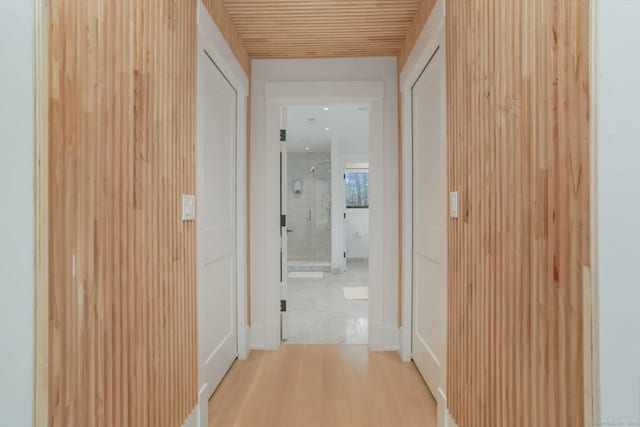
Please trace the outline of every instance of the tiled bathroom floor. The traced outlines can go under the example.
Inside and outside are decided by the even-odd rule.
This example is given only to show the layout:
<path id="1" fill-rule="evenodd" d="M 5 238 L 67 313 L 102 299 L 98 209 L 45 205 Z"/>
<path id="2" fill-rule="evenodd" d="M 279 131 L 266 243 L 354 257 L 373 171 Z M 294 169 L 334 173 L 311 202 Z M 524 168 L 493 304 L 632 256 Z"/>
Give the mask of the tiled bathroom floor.
<path id="1" fill-rule="evenodd" d="M 289 329 L 289 336 L 288 343 L 297 344 L 368 344 L 368 300 L 348 300 L 344 298 L 342 287 L 348 286 L 368 286 L 368 264 L 360 262 L 348 264 L 347 272 L 340 274 L 325 273 L 323 279 L 288 279 L 288 298 L 287 305 Z"/>

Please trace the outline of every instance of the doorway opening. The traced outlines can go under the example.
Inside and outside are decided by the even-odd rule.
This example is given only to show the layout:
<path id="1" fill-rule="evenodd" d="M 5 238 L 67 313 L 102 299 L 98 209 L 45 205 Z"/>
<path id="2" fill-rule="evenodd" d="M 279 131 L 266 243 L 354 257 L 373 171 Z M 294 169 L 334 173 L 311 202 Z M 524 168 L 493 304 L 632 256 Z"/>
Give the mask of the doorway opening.
<path id="1" fill-rule="evenodd" d="M 282 211 L 286 213 L 286 227 L 282 229 L 283 243 L 283 287 L 286 294 L 286 315 L 283 322 L 283 337 L 288 343 L 311 344 L 368 344 L 369 238 L 368 201 L 369 179 L 369 106 L 362 105 L 345 105 L 290 106 L 282 109 L 282 123 L 286 131 L 282 149 Z"/>

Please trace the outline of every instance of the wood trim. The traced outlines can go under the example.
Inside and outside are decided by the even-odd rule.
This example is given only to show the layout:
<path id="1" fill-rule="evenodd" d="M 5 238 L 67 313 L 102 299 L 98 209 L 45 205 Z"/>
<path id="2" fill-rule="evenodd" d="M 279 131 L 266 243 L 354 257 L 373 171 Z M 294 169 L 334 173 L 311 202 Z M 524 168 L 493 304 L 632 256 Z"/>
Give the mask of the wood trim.
<path id="1" fill-rule="evenodd" d="M 247 325 L 250 327 L 252 323 L 251 310 L 251 230 L 250 226 L 251 220 L 251 166 L 251 79 L 249 75 L 249 87 L 247 99 L 247 123 L 246 146 L 246 226 L 246 288 L 247 310 L 246 317 Z"/>
<path id="2" fill-rule="evenodd" d="M 598 275 L 598 198 L 597 189 L 598 185 L 597 150 L 598 145 L 597 134 L 597 116 L 598 112 L 597 103 L 597 63 L 598 59 L 597 48 L 597 21 L 599 1 L 592 1 L 590 9 L 590 117 L 591 122 L 590 151 L 590 239 L 591 243 L 590 260 L 590 269 L 584 273 L 589 275 L 589 286 L 585 288 L 585 294 L 584 318 L 590 320 L 584 324 L 590 326 L 584 331 L 585 341 L 585 425 L 601 425 L 600 376 L 599 306 Z"/>
<path id="3" fill-rule="evenodd" d="M 437 2 L 437 0 L 422 0 L 413 21 L 405 38 L 405 40 L 400 51 L 397 56 L 398 74 L 402 70 L 414 47 L 433 9 Z"/>
<path id="4" fill-rule="evenodd" d="M 245 72 L 250 77 L 251 72 L 251 64 L 249 56 L 243 42 L 225 8 L 223 0 L 202 0 L 212 18 Z"/>
<path id="5" fill-rule="evenodd" d="M 34 404 L 33 411 L 34 426 L 39 427 L 47 426 L 49 401 L 48 395 L 49 375 L 49 321 L 48 242 L 48 175 L 49 171 L 48 138 L 48 0 L 34 0 L 34 93 L 35 181 L 35 304 Z"/>
<path id="6" fill-rule="evenodd" d="M 404 326 L 402 321 L 403 307 L 403 258 L 403 196 L 403 159 L 402 106 L 402 94 L 400 86 L 400 73 L 398 73 L 397 87 L 398 119 L 398 190 L 397 194 L 399 195 L 398 200 L 398 289 L 397 293 L 398 303 L 398 307 L 397 326 L 400 327 Z"/>

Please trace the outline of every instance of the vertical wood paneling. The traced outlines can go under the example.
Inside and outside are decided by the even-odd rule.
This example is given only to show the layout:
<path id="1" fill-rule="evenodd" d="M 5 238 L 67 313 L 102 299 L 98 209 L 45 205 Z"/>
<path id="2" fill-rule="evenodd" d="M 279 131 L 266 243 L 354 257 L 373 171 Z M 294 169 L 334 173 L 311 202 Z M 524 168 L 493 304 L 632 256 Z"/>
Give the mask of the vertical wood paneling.
<path id="1" fill-rule="evenodd" d="M 49 238 L 49 426 L 180 426 L 197 402 L 197 383 L 195 223 L 180 221 L 181 194 L 195 194 L 195 174 L 196 2 L 164 1 L 99 2 L 95 1 L 57 0 L 49 2 L 49 189 L 50 195 Z"/>
<path id="2" fill-rule="evenodd" d="M 589 284 L 590 247 L 590 193 L 589 2 L 550 0 L 527 2 L 448 1 L 446 14 L 449 190 L 460 192 L 460 218 L 449 222 L 448 393 L 450 410 L 460 427 L 539 426 L 585 426 L 585 360 L 584 347 L 590 336 L 583 293 Z"/>

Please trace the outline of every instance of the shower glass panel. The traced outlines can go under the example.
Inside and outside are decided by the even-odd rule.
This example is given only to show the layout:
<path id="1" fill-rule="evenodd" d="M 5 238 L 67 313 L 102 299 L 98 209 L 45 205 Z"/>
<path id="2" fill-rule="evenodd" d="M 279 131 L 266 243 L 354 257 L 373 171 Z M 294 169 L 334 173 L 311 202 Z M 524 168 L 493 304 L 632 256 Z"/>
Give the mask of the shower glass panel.
<path id="1" fill-rule="evenodd" d="M 291 265 L 329 266 L 331 261 L 331 172 L 330 153 L 306 153 L 288 152 L 288 214 L 287 223 L 290 230 L 288 234 L 288 260 Z"/>

